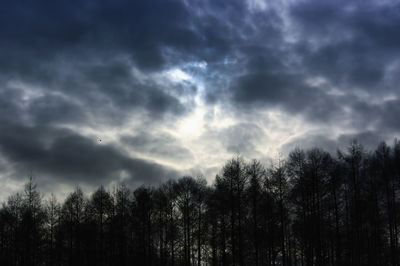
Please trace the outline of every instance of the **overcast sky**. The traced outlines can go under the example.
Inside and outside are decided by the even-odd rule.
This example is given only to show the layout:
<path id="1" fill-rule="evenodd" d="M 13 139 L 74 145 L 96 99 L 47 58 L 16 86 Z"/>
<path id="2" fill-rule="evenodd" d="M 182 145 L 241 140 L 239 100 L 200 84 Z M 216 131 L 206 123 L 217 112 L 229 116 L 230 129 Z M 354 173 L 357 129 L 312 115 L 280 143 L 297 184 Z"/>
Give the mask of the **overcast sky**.
<path id="1" fill-rule="evenodd" d="M 53 192 L 62 196 L 78 185 L 88 192 L 101 184 L 109 186 L 125 183 L 133 187 L 143 184 L 156 184 L 187 174 L 203 174 L 210 182 L 226 160 L 239 153 L 246 159 L 256 158 L 265 161 L 285 154 L 297 146 L 304 148 L 317 146 L 333 152 L 357 138 L 368 150 L 384 139 L 391 144 L 400 131 L 400 1 L 378 1 L 321 0 L 310 1 L 232 0 L 88 0 L 56 0 L 42 1 L 2 0 L 0 15 L 0 200 L 21 189 L 31 172 L 43 193 Z"/>

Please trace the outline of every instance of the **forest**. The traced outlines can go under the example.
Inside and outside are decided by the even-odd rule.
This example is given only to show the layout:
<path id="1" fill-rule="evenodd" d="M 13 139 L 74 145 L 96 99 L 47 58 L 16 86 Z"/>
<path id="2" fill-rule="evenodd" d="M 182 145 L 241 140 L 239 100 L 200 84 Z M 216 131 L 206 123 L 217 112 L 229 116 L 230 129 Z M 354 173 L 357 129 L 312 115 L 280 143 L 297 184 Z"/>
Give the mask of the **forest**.
<path id="1" fill-rule="evenodd" d="M 224 164 L 211 185 L 204 178 L 187 176 L 168 181 L 158 186 L 143 186 L 133 189 L 123 185 L 114 189 L 101 186 L 90 195 L 85 195 L 79 187 L 69 194 L 63 202 L 58 202 L 54 195 L 48 196 L 42 195 L 31 177 L 21 191 L 11 196 L 0 207 L 0 266 L 13 265 L 169 265 L 173 266 L 206 265 L 280 265 L 284 266 L 339 265 L 400 265 L 399 231 L 400 219 L 400 141 L 395 140 L 392 146 L 382 142 L 374 151 L 368 151 L 360 144 L 354 141 L 344 149 L 332 154 L 318 148 L 306 150 L 295 148 L 287 157 L 265 166 L 258 160 L 247 161 L 238 155 Z"/>

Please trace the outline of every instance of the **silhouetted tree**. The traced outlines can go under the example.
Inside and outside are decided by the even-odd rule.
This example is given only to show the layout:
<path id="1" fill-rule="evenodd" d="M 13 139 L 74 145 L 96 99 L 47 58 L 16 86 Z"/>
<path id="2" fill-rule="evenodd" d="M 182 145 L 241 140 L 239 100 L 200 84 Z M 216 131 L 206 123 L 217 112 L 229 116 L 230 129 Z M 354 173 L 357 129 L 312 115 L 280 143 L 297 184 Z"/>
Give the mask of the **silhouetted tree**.
<path id="1" fill-rule="evenodd" d="M 283 266 L 290 265 L 290 234 L 289 230 L 290 226 L 289 216 L 288 201 L 289 186 L 286 171 L 283 163 L 280 160 L 278 164 L 279 165 L 271 167 L 269 170 L 270 179 L 273 196 L 277 204 L 277 212 L 279 223 L 279 232 L 280 254 L 280 262 Z"/>
<path id="2" fill-rule="evenodd" d="M 132 206 L 132 224 L 131 224 L 133 233 L 132 236 L 133 259 L 140 265 L 152 265 L 155 253 L 153 240 L 153 219 L 155 215 L 154 207 L 153 194 L 153 190 L 149 188 L 144 187 L 140 187 L 134 191 L 134 198 Z"/>
<path id="3" fill-rule="evenodd" d="M 46 241 L 46 249 L 47 259 L 46 261 L 48 265 L 55 265 L 59 264 L 60 254 L 57 252 L 60 246 L 60 242 L 57 240 L 59 224 L 60 222 L 61 208 L 54 194 L 51 194 L 51 196 L 45 205 L 45 210 L 47 214 L 47 218 L 45 223 Z"/>
<path id="4" fill-rule="evenodd" d="M 107 251 L 113 246 L 110 246 L 112 240 L 108 234 L 110 232 L 111 220 L 113 217 L 113 201 L 111 195 L 101 186 L 98 190 L 93 193 L 90 200 L 87 205 L 86 210 L 86 215 L 88 215 L 88 221 L 91 225 L 91 227 L 94 231 L 92 240 L 95 251 L 95 257 L 96 265 L 104 265 L 106 261 L 110 261 L 107 257 Z"/>
<path id="5" fill-rule="evenodd" d="M 367 152 L 356 142 L 351 143 L 344 151 L 338 151 L 337 157 L 317 148 L 306 150 L 294 149 L 286 159 L 268 167 L 256 160 L 246 162 L 239 156 L 226 162 L 212 185 L 208 186 L 204 178 L 195 178 L 188 176 L 166 182 L 157 187 L 139 187 L 132 192 L 125 186 L 120 186 L 110 192 L 102 186 L 86 197 L 80 188 L 76 188 L 60 205 L 53 194 L 47 198 L 39 193 L 31 177 L 22 191 L 10 196 L 0 207 L 0 266 L 34 265 L 169 265 L 174 266 L 209 265 L 220 266 L 237 265 L 334 266 L 357 265 L 385 265 L 398 266 L 400 262 L 399 236 L 400 188 L 400 142 L 395 140 L 393 147 L 382 142 L 374 152 Z"/>
<path id="6" fill-rule="evenodd" d="M 263 234 L 262 227 L 262 215 L 261 208 L 263 199 L 262 190 L 262 182 L 266 177 L 266 170 L 259 161 L 253 160 L 246 168 L 246 174 L 248 175 L 249 185 L 246 192 L 246 199 L 248 203 L 249 215 L 249 226 L 247 229 L 250 233 L 249 241 L 252 247 L 251 250 L 253 250 L 253 254 L 249 256 L 249 261 L 248 259 L 247 264 L 258 266 L 260 263 L 261 247 L 261 243 Z"/>
<path id="7" fill-rule="evenodd" d="M 63 257 L 66 261 L 67 265 L 85 264 L 86 260 L 91 256 L 91 251 L 83 252 L 85 238 L 83 233 L 84 233 L 85 212 L 86 210 L 87 201 L 84 196 L 82 190 L 78 187 L 74 192 L 68 195 L 62 207 L 61 212 L 62 217 L 60 226 L 62 231 L 62 235 L 63 243 Z M 86 234 L 91 233 L 86 231 Z"/>
<path id="8" fill-rule="evenodd" d="M 129 256 L 128 254 L 129 250 L 128 242 L 130 233 L 129 222 L 131 219 L 131 215 L 130 211 L 131 205 L 131 192 L 126 186 L 122 185 L 117 190 L 115 196 L 115 215 L 113 220 L 114 230 L 114 234 L 116 245 L 115 247 L 116 249 L 115 253 L 112 259 L 117 265 L 127 265 Z"/>

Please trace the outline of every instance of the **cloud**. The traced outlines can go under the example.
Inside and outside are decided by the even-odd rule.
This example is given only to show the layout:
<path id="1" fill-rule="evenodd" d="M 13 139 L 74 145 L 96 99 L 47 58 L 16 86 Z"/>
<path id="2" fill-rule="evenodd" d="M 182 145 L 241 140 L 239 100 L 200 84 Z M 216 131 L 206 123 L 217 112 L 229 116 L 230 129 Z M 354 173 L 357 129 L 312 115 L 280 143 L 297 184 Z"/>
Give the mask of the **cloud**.
<path id="1" fill-rule="evenodd" d="M 369 147 L 375 145 L 378 139 L 391 140 L 400 133 L 400 125 L 398 121 L 400 92 L 398 88 L 400 68 L 399 52 L 400 32 L 399 1 L 285 1 L 281 2 L 208 0 L 202 1 L 173 0 L 169 1 L 74 1 L 57 0 L 46 3 L 34 3 L 30 1 L 6 1 L 0 11 L 0 155 L 2 165 L 8 165 L 9 171 L 3 175 L 2 180 L 20 180 L 21 172 L 28 168 L 37 169 L 40 182 L 51 181 L 68 184 L 79 182 L 94 186 L 109 182 L 158 183 L 165 177 L 175 177 L 183 171 L 212 175 L 233 152 L 250 157 L 268 158 L 279 151 L 288 151 L 295 146 L 307 147 L 321 146 L 331 151 L 354 137 Z M 101 144 L 97 142 L 98 135 L 104 140 Z"/>
<path id="2" fill-rule="evenodd" d="M 30 127 L 15 125 L 9 125 L 6 131 L 0 132 L 0 145 L 2 155 L 19 170 L 25 171 L 28 169 L 34 171 L 37 175 L 47 177 L 51 176 L 53 182 L 55 181 L 73 184 L 78 183 L 91 185 L 106 184 L 115 180 L 132 184 L 150 184 L 158 183 L 165 179 L 179 177 L 179 172 L 149 161 L 138 158 L 133 158 L 123 153 L 110 145 L 104 145 L 96 139 L 90 139 L 67 130 L 56 130 L 48 128 Z M 120 175 L 125 170 L 125 177 Z"/>
<path id="3" fill-rule="evenodd" d="M 342 97 L 329 95 L 320 88 L 308 85 L 305 81 L 303 76 L 299 75 L 282 72 L 262 72 L 260 73 L 252 73 L 239 76 L 234 82 L 230 90 L 233 102 L 239 105 L 243 109 L 281 108 L 283 111 L 294 114 L 302 114 L 312 121 L 318 121 L 318 122 L 336 119 L 341 113 L 341 106 L 340 101 Z"/>
<path id="4" fill-rule="evenodd" d="M 138 134 L 131 136 L 130 135 L 122 136 L 121 141 L 123 144 L 128 145 L 132 148 L 132 150 L 139 153 L 169 161 L 169 160 L 182 162 L 190 162 L 194 160 L 194 157 L 191 151 L 183 146 L 180 141 L 172 136 L 165 133 L 154 133 L 142 132 Z"/>
<path id="5" fill-rule="evenodd" d="M 258 150 L 263 147 L 257 147 L 259 140 L 264 138 L 265 134 L 261 128 L 254 124 L 250 123 L 239 123 L 224 129 L 218 133 L 218 138 L 222 141 L 223 145 L 229 153 L 234 154 L 241 154 L 251 158 L 256 156 L 254 155 L 259 155 Z"/>
<path id="6" fill-rule="evenodd" d="M 226 94 L 230 96 L 232 108 L 240 112 L 258 112 L 262 110 L 277 110 L 305 118 L 308 124 L 325 128 L 328 122 L 336 132 L 354 131 L 354 136 L 362 138 L 362 131 L 375 136 L 362 139 L 368 144 L 376 143 L 375 138 L 398 135 L 397 122 L 392 119 L 393 114 L 399 114 L 395 105 L 399 97 L 397 88 L 398 78 L 393 77 L 398 71 L 398 49 L 394 49 L 396 44 L 400 22 L 397 14 L 398 2 L 379 3 L 372 1 L 364 2 L 298 1 L 286 6 L 286 11 L 276 13 L 286 20 L 279 28 L 283 37 L 270 41 L 265 38 L 261 49 L 241 49 L 242 55 L 246 59 L 242 69 L 231 76 L 231 81 Z M 337 135 L 325 130 L 325 136 L 307 134 L 310 143 L 320 143 L 321 137 L 329 142 L 329 146 L 340 145 L 341 141 Z M 261 29 L 258 35 L 263 36 Z"/>
<path id="7" fill-rule="evenodd" d="M 316 75 L 321 75 L 330 80 L 330 82 L 339 86 L 344 90 L 365 90 L 372 94 L 376 93 L 376 89 L 395 85 L 385 83 L 385 78 L 388 66 L 395 61 L 399 53 L 395 47 L 400 43 L 399 32 L 400 19 L 396 11 L 400 3 L 390 2 L 378 4 L 374 1 L 337 2 L 323 1 L 307 1 L 292 7 L 291 14 L 299 32 L 299 53 L 303 53 L 303 63 L 309 73 Z"/>

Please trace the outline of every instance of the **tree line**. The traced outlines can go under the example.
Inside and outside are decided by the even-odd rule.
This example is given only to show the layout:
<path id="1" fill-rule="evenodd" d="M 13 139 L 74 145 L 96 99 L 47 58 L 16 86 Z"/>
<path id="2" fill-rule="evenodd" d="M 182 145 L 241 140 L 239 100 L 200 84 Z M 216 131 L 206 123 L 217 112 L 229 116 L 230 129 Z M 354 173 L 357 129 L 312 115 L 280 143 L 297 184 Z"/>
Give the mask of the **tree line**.
<path id="1" fill-rule="evenodd" d="M 356 142 L 334 155 L 317 148 L 307 150 L 295 149 L 284 159 L 267 167 L 257 160 L 247 162 L 238 156 L 226 162 L 212 184 L 208 185 L 204 178 L 186 176 L 176 180 L 170 180 L 158 187 L 142 186 L 132 191 L 123 185 L 113 190 L 107 190 L 102 186 L 88 197 L 78 188 L 67 196 L 63 203 L 58 202 L 54 196 L 44 199 L 31 178 L 22 192 L 10 196 L 0 209 L 0 265 L 169 265 L 173 266 L 206 265 L 281 265 L 285 266 L 338 265 L 400 265 L 399 231 L 400 215 L 400 141 L 396 140 L 392 146 L 382 143 L 373 151 L 366 151 Z"/>

